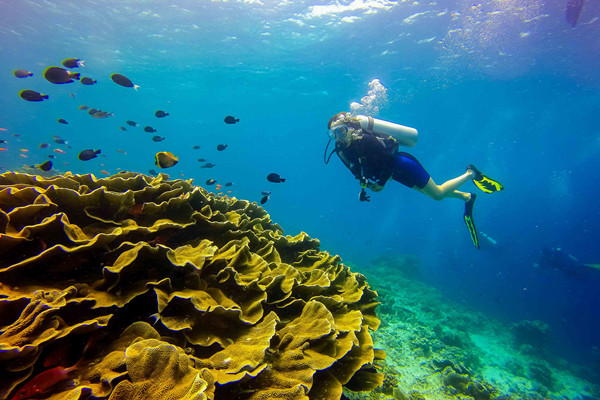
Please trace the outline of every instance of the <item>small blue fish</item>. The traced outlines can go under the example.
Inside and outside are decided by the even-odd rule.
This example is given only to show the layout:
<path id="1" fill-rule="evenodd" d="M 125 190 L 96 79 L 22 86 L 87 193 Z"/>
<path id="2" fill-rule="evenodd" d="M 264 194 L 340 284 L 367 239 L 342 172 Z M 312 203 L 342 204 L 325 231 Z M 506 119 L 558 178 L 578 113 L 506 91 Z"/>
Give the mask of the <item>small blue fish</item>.
<path id="1" fill-rule="evenodd" d="M 97 156 L 101 151 L 102 150 L 97 150 L 88 149 L 81 151 L 78 156 L 79 159 L 83 161 L 87 161 L 91 159 L 96 158 Z"/>

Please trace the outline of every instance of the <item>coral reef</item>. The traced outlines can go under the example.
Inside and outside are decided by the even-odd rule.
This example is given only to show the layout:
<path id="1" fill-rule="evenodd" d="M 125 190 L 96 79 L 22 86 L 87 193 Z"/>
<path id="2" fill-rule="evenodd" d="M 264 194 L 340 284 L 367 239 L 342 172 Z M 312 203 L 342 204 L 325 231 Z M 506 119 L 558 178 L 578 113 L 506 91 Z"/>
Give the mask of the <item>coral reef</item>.
<path id="1" fill-rule="evenodd" d="M 413 264 L 410 257 L 378 257 L 372 264 L 359 267 L 368 277 L 369 284 L 377 289 L 382 306 L 377 310 L 382 322 L 380 327 L 373 335 L 375 345 L 386 351 L 386 358 L 381 364 L 385 377 L 383 385 L 370 392 L 343 392 L 349 400 L 507 400 L 528 399 L 577 400 L 599 398 L 600 389 L 597 379 L 584 379 L 585 366 L 576 367 L 570 362 L 521 351 L 523 346 L 516 343 L 513 329 L 503 320 L 496 320 L 474 310 L 467 305 L 453 302 L 432 287 L 401 272 L 405 269 L 402 265 L 395 265 L 393 260 Z"/>
<path id="2" fill-rule="evenodd" d="M 90 175 L 65 175 L 46 177 L 8 172 L 0 176 L 0 369 L 0 399 L 18 394 L 25 397 L 139 399 L 341 399 L 343 388 L 355 391 L 371 390 L 384 382 L 375 362 L 384 354 L 374 349 L 370 331 L 379 328 L 377 293 L 369 287 L 364 276 L 350 271 L 339 258 L 319 249 L 319 241 L 303 233 L 293 237 L 284 235 L 282 230 L 257 203 L 214 195 L 188 181 L 170 179 L 163 173 L 156 177 L 126 172 L 100 179 Z"/>

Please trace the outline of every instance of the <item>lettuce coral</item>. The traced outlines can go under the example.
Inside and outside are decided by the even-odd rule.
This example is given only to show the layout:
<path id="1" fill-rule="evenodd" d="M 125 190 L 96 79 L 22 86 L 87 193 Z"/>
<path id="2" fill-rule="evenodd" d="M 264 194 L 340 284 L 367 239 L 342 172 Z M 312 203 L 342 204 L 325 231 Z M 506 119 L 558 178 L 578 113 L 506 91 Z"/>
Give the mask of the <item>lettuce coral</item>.
<path id="1" fill-rule="evenodd" d="M 349 271 L 339 257 L 320 250 L 318 241 L 303 233 L 293 237 L 285 234 L 259 205 L 244 200 L 217 196 L 185 180 L 170 180 L 164 173 L 156 177 L 127 172 L 99 179 L 90 174 L 44 177 L 10 172 L 0 175 L 0 368 L 0 398 L 36 387 L 34 395 L 62 399 L 91 397 L 115 399 L 294 399 L 341 398 L 343 386 L 351 390 L 371 390 L 384 380 L 372 363 L 384 355 L 375 349 L 369 332 L 379 327 L 377 293 L 370 289 L 363 275 Z M 44 373 L 53 368 L 62 371 L 58 374 Z"/>

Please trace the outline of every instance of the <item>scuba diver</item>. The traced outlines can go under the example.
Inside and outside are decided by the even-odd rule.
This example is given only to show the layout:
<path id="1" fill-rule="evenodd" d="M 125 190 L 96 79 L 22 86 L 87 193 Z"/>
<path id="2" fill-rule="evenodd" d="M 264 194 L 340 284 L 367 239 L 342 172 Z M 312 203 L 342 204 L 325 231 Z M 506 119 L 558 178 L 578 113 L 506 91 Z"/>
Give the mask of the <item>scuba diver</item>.
<path id="1" fill-rule="evenodd" d="M 441 200 L 445 198 L 458 198 L 465 202 L 464 220 L 468 228 L 474 245 L 479 248 L 479 240 L 473 217 L 473 207 L 477 194 L 458 191 L 459 187 L 471 179 L 479 189 L 487 193 L 491 193 L 503 190 L 503 185 L 483 174 L 473 165 L 468 165 L 465 173 L 440 185 L 436 184 L 418 160 L 409 153 L 398 151 L 399 146 L 413 147 L 417 143 L 418 133 L 416 129 L 362 115 L 355 116 L 350 113 L 342 112 L 332 116 L 328 123 L 328 131 L 330 139 L 325 150 L 324 160 L 327 165 L 334 151 L 359 182 L 362 189 L 359 196 L 360 201 L 371 201 L 364 188 L 377 192 L 381 191 L 388 180 L 393 179 L 430 197 L 435 200 Z M 327 151 L 330 141 L 335 139 L 335 146 L 327 158 Z"/>
<path id="2" fill-rule="evenodd" d="M 539 251 L 539 261 L 533 265 L 537 267 L 547 268 L 565 273 L 568 276 L 579 278 L 590 278 L 594 273 L 590 271 L 598 271 L 600 268 L 599 264 L 584 264 L 577 258 L 571 254 L 565 251 L 560 247 L 551 247 L 545 246 Z"/>

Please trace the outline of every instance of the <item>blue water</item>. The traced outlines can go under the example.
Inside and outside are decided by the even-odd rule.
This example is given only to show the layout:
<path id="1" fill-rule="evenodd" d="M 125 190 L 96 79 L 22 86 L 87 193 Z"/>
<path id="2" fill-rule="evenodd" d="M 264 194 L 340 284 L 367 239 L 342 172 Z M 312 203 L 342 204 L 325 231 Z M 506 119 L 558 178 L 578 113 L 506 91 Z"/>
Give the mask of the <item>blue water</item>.
<path id="1" fill-rule="evenodd" d="M 551 324 L 555 353 L 573 362 L 595 365 L 589 349 L 600 344 L 600 271 L 584 267 L 583 278 L 538 263 L 543 246 L 558 246 L 582 263 L 599 264 L 600 209 L 599 204 L 600 116 L 600 1 L 586 1 L 576 28 L 564 19 L 565 0 L 470 2 L 321 1 L 317 7 L 306 1 L 32 1 L 1 0 L 0 5 L 0 128 L 6 151 L 0 152 L 0 166 L 8 170 L 45 161 L 47 154 L 55 154 L 55 172 L 95 173 L 129 170 L 145 173 L 154 167 L 154 153 L 168 150 L 179 157 L 179 163 L 165 173 L 203 185 L 207 179 L 233 183 L 231 195 L 258 202 L 264 189 L 273 191 L 264 208 L 291 236 L 303 231 L 320 239 L 323 249 L 341 255 L 344 261 L 362 269 L 380 255 L 413 254 L 421 260 L 422 278 L 439 288 L 449 298 L 505 320 L 508 325 L 523 319 L 539 319 Z M 473 248 L 462 220 L 463 204 L 453 198 L 438 203 L 393 181 L 367 203 L 358 202 L 359 185 L 335 156 L 328 166 L 323 163 L 328 118 L 364 97 L 375 77 L 387 88 L 388 102 L 376 117 L 418 128 L 419 144 L 411 150 L 439 184 L 462 173 L 469 162 L 503 183 L 505 192 L 479 195 L 474 211 L 478 228 L 497 241 L 495 245 L 483 238 L 481 251 Z M 42 77 L 43 70 L 69 56 L 87 60 L 80 73 L 98 80 L 97 86 L 53 85 Z M 25 102 L 16 95 L 23 88 L 49 94 L 50 99 L 40 103 Z M 114 117 L 98 120 L 77 109 L 81 104 L 115 113 Z M 141 87 L 138 91 L 116 85 L 108 77 L 121 72 Z M 101 148 L 102 156 L 86 162 L 76 159 L 80 150 Z M 35 76 L 18 80 L 10 72 L 17 67 L 31 70 Z M 152 125 L 166 141 L 155 143 L 142 127 Z M 268 173 L 277 172 L 287 181 L 278 185 L 265 180 Z M 71 150 L 52 142 L 52 134 L 68 140 Z M 198 157 L 217 164 L 214 169 L 201 169 Z M 236 125 L 223 124 L 226 114 L 241 119 Z M 158 108 L 171 113 L 164 120 L 153 117 Z M 141 124 L 135 129 L 124 124 L 127 119 Z M 53 143 L 50 149 L 37 148 L 43 141 Z M 215 149 L 219 143 L 229 144 L 223 153 Z M 55 147 L 66 150 L 64 155 L 51 152 Z M 69 125 L 57 124 L 56 118 L 65 118 Z M 478 190 L 468 182 L 464 190 Z"/>

